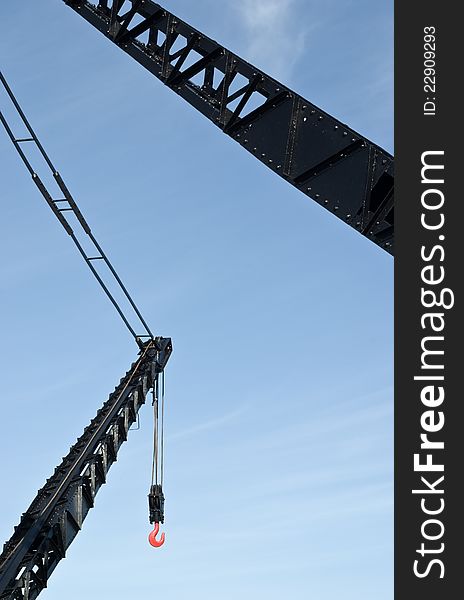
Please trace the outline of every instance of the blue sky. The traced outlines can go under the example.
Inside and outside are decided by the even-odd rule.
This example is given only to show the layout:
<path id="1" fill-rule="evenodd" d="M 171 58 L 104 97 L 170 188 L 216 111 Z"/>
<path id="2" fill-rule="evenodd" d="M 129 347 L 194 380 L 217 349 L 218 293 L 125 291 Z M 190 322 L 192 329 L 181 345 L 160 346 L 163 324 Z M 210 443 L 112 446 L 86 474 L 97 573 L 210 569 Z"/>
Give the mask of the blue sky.
<path id="1" fill-rule="evenodd" d="M 174 352 L 167 371 L 166 491 L 166 545 L 159 551 L 148 546 L 147 495 L 150 477 L 151 426 L 148 406 L 141 411 L 141 430 L 132 433 L 78 536 L 41 597 L 47 599 L 162 597 L 167 600 L 316 598 L 320 600 L 392 597 L 392 258 L 267 170 L 65 6 L 61 0 L 0 3 L 0 63 L 32 123 L 101 242 L 157 334 L 173 337 Z M 0 537 L 8 539 L 21 514 L 137 354 L 136 347 L 35 188 L 6 136 L 0 134 L 1 272 L 2 458 L 3 493 L 0 498 Z M 166 1 L 166 7 L 391 152 L 393 143 L 392 110 L 392 2 L 355 0 L 227 0 Z"/>

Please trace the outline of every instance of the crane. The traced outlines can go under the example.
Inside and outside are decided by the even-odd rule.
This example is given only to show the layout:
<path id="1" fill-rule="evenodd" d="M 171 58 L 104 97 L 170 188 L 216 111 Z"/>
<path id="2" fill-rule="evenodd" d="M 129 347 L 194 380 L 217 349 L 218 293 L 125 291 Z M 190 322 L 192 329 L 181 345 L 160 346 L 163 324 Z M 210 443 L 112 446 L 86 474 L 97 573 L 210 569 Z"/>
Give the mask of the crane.
<path id="1" fill-rule="evenodd" d="M 155 75 L 278 175 L 331 211 L 388 252 L 393 254 L 393 160 L 390 155 L 335 119 L 216 43 L 153 2 L 116 0 L 97 4 L 78 0 L 67 4 Z M 149 390 L 155 386 L 168 360 L 172 348 L 169 338 L 150 338 L 146 343 L 139 338 L 140 355 L 103 407 L 28 509 L 0 558 L 0 598 L 35 598 L 46 585 L 49 577 L 79 530 L 100 486 L 105 482 L 107 472 Z M 239 79 L 243 83 L 237 90 L 232 85 Z"/>
<path id="2" fill-rule="evenodd" d="M 140 407 L 145 403 L 148 392 L 152 389 L 155 423 L 155 429 L 153 473 L 149 496 L 149 520 L 156 525 L 148 540 L 154 547 L 164 543 L 164 532 L 158 541 L 159 524 L 164 522 L 164 496 L 162 487 L 163 459 L 163 445 L 159 436 L 158 410 L 160 398 L 164 414 L 164 371 L 172 351 L 172 339 L 154 335 L 91 229 L 58 171 L 41 143 L 1 71 L 0 81 L 28 133 L 28 137 L 16 137 L 5 115 L 0 110 L 0 121 L 47 204 L 73 242 L 75 246 L 139 347 L 139 355 L 99 411 L 38 493 L 22 517 L 11 538 L 6 543 L 0 556 L 0 598 L 35 598 L 46 585 L 49 577 L 79 531 L 110 468 L 115 461 L 122 443 L 127 440 L 130 428 L 137 419 Z M 45 170 L 50 172 L 55 183 L 54 190 L 47 186 L 24 148 L 25 144 L 34 146 L 43 159 Z M 127 299 L 132 315 L 123 310 L 110 289 L 111 283 Z M 107 267 L 110 282 L 105 281 L 104 274 L 93 265 L 99 261 Z M 90 241 L 91 255 L 84 247 L 84 238 Z M 136 334 L 135 326 L 141 327 L 144 333 Z"/>
<path id="3" fill-rule="evenodd" d="M 151 0 L 63 0 L 77 13 L 270 169 L 389 253 L 394 253 L 394 161 L 391 155 L 342 123 Z"/>

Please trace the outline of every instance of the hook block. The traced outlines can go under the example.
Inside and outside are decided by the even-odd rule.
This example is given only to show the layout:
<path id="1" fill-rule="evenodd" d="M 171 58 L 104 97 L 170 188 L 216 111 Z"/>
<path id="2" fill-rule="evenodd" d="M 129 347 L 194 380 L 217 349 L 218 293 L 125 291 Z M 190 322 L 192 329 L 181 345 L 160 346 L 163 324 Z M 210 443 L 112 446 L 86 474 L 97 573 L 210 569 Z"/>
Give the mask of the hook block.
<path id="1" fill-rule="evenodd" d="M 149 519 L 150 523 L 164 523 L 164 504 L 165 500 L 163 492 L 161 485 L 156 484 L 151 486 L 149 496 L 148 494 L 149 508 Z"/>

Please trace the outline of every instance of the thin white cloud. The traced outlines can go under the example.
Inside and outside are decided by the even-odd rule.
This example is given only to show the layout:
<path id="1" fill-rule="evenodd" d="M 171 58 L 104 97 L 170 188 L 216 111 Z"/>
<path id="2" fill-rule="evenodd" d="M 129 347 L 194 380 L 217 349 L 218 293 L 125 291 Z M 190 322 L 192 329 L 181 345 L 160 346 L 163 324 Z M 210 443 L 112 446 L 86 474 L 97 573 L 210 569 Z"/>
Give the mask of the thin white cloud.
<path id="1" fill-rule="evenodd" d="M 299 22 L 296 7 L 296 0 L 239 0 L 236 5 L 247 32 L 248 42 L 247 53 L 249 60 L 275 77 L 288 77 L 304 49 L 307 27 L 303 28 Z"/>
<path id="2" fill-rule="evenodd" d="M 234 422 L 246 411 L 246 407 L 239 407 L 239 408 L 216 418 L 199 423 L 191 427 L 174 433 L 168 436 L 168 441 L 170 442 L 194 436 L 210 430 L 215 430 L 220 427 L 229 425 Z"/>

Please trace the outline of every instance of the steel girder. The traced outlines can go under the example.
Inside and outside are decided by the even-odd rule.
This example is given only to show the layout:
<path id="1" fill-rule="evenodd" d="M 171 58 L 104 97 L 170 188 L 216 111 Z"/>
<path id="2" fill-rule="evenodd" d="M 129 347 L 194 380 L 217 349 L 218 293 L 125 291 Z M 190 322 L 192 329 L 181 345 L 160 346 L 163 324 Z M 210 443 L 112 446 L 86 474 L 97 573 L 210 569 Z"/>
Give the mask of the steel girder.
<path id="1" fill-rule="evenodd" d="M 11 538 L 4 546 L 0 559 L 0 600 L 34 600 L 47 585 L 48 579 L 60 560 L 65 557 L 66 550 L 80 530 L 88 511 L 93 507 L 96 494 L 105 482 L 108 470 L 117 459 L 117 455 L 122 443 L 126 441 L 130 427 L 136 420 L 139 409 L 145 401 L 147 394 L 166 365 L 172 350 L 171 339 L 158 337 L 146 343 L 138 360 L 134 363 L 105 403 L 46 483 L 22 517 Z"/>
<path id="2" fill-rule="evenodd" d="M 300 96 L 192 27 L 151 0 L 103 0 L 90 2 L 85 0 L 64 0 L 69 6 L 230 136 L 273 171 L 392 255 L 394 238 L 393 157 L 382 149 Z"/>

